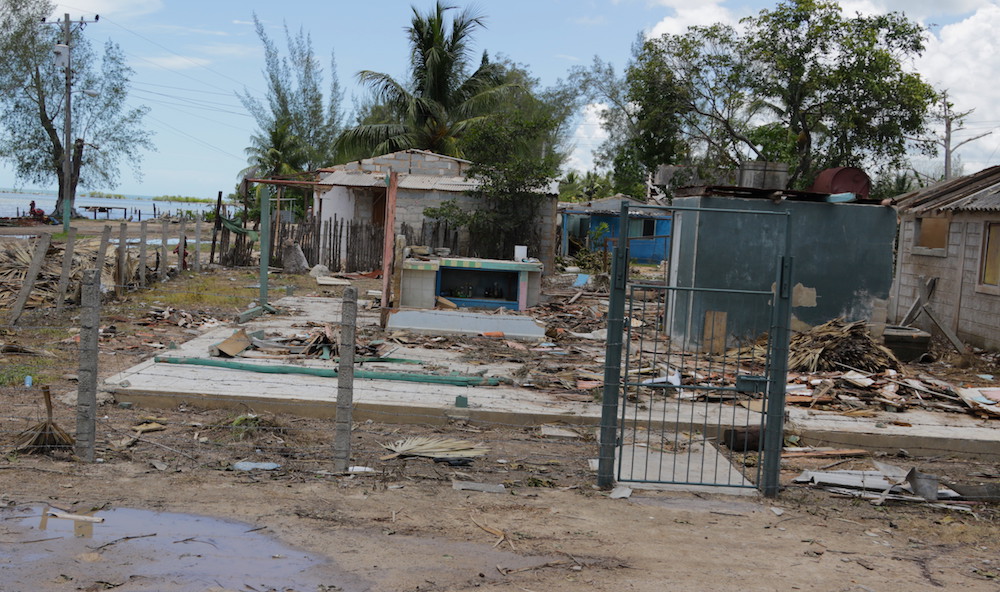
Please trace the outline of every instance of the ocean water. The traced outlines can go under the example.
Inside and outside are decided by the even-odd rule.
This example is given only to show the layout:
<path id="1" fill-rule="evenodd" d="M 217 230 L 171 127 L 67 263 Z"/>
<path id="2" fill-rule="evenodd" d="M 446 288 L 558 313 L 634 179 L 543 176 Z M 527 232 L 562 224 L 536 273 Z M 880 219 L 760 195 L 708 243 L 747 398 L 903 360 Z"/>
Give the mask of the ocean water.
<path id="1" fill-rule="evenodd" d="M 92 219 L 96 216 L 97 220 L 119 220 L 130 219 L 135 221 L 151 219 L 164 214 L 177 215 L 184 212 L 214 212 L 215 203 L 195 203 L 160 201 L 137 196 L 127 196 L 123 199 L 90 197 L 77 195 L 75 202 L 75 207 L 78 213 Z M 28 216 L 30 202 L 34 201 L 37 208 L 41 209 L 47 214 L 61 219 L 61 212 L 53 213 L 57 198 L 54 193 L 28 193 L 0 190 L 0 218 L 23 216 Z M 103 212 L 89 212 L 84 209 L 88 207 L 112 208 Z M 232 214 L 232 206 L 228 208 Z"/>

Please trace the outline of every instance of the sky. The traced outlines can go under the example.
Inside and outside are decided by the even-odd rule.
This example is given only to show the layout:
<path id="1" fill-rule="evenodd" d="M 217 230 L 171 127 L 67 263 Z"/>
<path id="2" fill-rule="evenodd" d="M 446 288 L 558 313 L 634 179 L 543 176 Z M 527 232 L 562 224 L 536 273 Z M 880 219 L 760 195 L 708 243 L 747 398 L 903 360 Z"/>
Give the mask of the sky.
<path id="1" fill-rule="evenodd" d="M 243 91 L 264 97 L 263 52 L 252 23 L 255 14 L 264 24 L 270 37 L 287 56 L 284 27 L 311 35 L 315 54 L 325 66 L 325 82 L 331 79 L 330 55 L 335 54 L 337 77 L 344 92 L 343 106 L 347 110 L 366 93 L 355 81 L 359 70 L 374 70 L 405 81 L 408 52 L 406 32 L 414 7 L 424 13 L 434 5 L 433 0 L 343 0 L 268 2 L 252 0 L 70 0 L 59 5 L 53 16 L 60 19 L 67 12 L 73 20 L 101 18 L 84 32 L 97 48 L 109 39 L 120 46 L 134 71 L 129 104 L 150 107 L 145 126 L 152 131 L 156 150 L 144 154 L 141 180 L 123 166 L 119 186 L 92 189 L 143 196 L 178 195 L 213 198 L 219 190 L 230 194 L 247 164 L 244 149 L 257 128 L 235 95 Z M 773 0 L 505 0 L 473 3 L 486 17 L 486 28 L 475 33 L 473 50 L 507 57 L 524 66 L 547 87 L 555 84 L 575 66 L 588 66 L 597 55 L 621 72 L 638 37 L 683 32 L 688 26 L 735 21 L 777 5 Z M 955 135 L 955 142 L 990 132 L 988 136 L 965 144 L 955 153 L 966 175 L 1000 161 L 1000 87 L 990 82 L 1000 78 L 1000 0 L 851 0 L 839 2 L 847 15 L 901 11 L 928 28 L 927 50 L 910 66 L 938 89 L 946 90 L 957 112 L 972 111 Z M 592 152 L 604 137 L 594 109 L 587 109 L 578 116 L 568 168 L 584 171 L 592 168 Z M 0 166 L 0 187 L 32 188 L 16 180 L 9 165 Z M 470 2 L 454 0 L 450 3 L 463 7 Z"/>

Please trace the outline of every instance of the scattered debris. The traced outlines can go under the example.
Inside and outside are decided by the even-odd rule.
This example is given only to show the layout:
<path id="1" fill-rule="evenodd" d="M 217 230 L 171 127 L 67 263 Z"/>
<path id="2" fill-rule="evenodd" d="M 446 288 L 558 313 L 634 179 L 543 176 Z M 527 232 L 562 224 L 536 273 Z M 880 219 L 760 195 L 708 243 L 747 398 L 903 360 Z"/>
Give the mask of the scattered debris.
<path id="1" fill-rule="evenodd" d="M 42 386 L 42 392 L 46 409 L 46 420 L 19 433 L 14 439 L 14 450 L 32 453 L 46 453 L 58 448 L 63 449 L 72 448 L 75 439 L 58 426 L 53 420 L 53 412 L 50 389 L 48 386 Z"/>
<path id="2" fill-rule="evenodd" d="M 609 495 L 609 499 L 626 499 L 630 497 L 633 491 L 630 487 L 622 485 L 618 485 L 612 489 Z"/>
<path id="3" fill-rule="evenodd" d="M 458 490 L 465 490 L 488 493 L 506 493 L 506 487 L 502 484 L 496 484 L 462 481 L 453 481 L 452 484 L 453 489 Z"/>
<path id="4" fill-rule="evenodd" d="M 240 471 L 265 470 L 267 471 L 280 469 L 280 464 L 272 462 L 260 462 L 240 461 L 233 464 L 232 469 Z"/>
<path id="5" fill-rule="evenodd" d="M 467 441 L 449 438 L 423 437 L 414 437 L 403 439 L 391 444 L 382 444 L 383 447 L 393 453 L 382 457 L 381 460 L 389 460 L 395 458 L 416 457 L 439 458 L 468 458 L 485 455 L 490 449 Z"/>

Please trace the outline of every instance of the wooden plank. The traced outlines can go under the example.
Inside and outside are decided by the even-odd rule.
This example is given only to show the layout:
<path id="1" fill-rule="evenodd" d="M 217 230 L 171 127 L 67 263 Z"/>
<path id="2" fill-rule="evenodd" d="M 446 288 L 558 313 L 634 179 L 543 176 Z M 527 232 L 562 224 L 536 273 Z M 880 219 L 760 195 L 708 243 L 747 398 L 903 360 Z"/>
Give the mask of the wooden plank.
<path id="1" fill-rule="evenodd" d="M 395 214 L 397 194 L 398 175 L 395 171 L 388 174 L 387 185 L 385 215 L 383 230 L 382 271 L 382 292 L 380 324 L 383 329 L 387 326 L 390 311 L 389 305 L 393 297 L 391 293 L 391 279 L 393 270 L 392 266 L 395 243 Z"/>
<path id="2" fill-rule="evenodd" d="M 158 277 L 161 282 L 166 278 L 168 265 L 168 227 L 169 221 L 165 218 L 161 223 L 161 238 L 160 249 L 161 255 L 158 267 Z"/>
<path id="3" fill-rule="evenodd" d="M 177 250 L 177 268 L 179 272 L 187 269 L 186 256 L 187 247 L 186 240 L 186 219 L 181 219 L 180 223 L 179 238 Z"/>
<path id="4" fill-rule="evenodd" d="M 960 354 L 965 354 L 969 351 L 967 347 L 950 328 L 941 323 L 932 311 L 932 310 L 929 304 L 923 306 L 921 310 L 926 314 L 948 339 Z"/>
<path id="5" fill-rule="evenodd" d="M 195 236 L 194 259 L 194 272 L 201 272 L 201 265 L 200 256 L 202 240 L 202 228 L 203 218 L 201 213 L 198 213 L 196 221 Z"/>
<path id="6" fill-rule="evenodd" d="M 708 310 L 705 314 L 703 337 L 703 347 L 706 352 L 715 355 L 720 355 L 725 353 L 726 349 L 726 335 L 727 311 L 714 311 Z"/>
<path id="7" fill-rule="evenodd" d="M 126 277 L 127 269 L 127 234 L 128 226 L 126 222 L 120 223 L 117 255 L 117 259 L 114 291 L 116 299 L 120 299 L 124 297 L 127 279 Z"/>
<path id="8" fill-rule="evenodd" d="M 148 281 L 147 275 L 148 255 L 147 251 L 148 225 L 148 220 L 143 220 L 140 224 L 140 232 L 139 273 L 139 287 L 146 288 Z"/>
<path id="9" fill-rule="evenodd" d="M 95 262 L 95 268 L 97 271 L 97 279 L 98 289 L 100 289 L 101 281 L 107 248 L 110 242 L 111 226 L 105 225 L 103 228 L 101 240 Z"/>
<path id="10" fill-rule="evenodd" d="M 13 308 L 9 322 L 12 325 L 16 324 L 20 317 L 27 302 L 43 263 L 48 249 L 51 243 L 51 234 L 44 233 L 39 236 L 35 251 L 24 279 L 16 301 Z"/>
<path id="11" fill-rule="evenodd" d="M 937 277 L 933 277 L 920 284 L 917 298 L 910 307 L 900 323 L 903 326 L 909 326 L 917 317 L 925 304 L 929 303 L 932 295 L 936 286 Z M 923 275 L 919 278 L 923 281 Z"/>
<path id="12" fill-rule="evenodd" d="M 74 227 L 70 227 L 67 237 L 62 264 L 59 282 L 57 286 L 56 297 L 56 310 L 57 314 L 61 313 L 64 307 L 66 294 L 68 289 L 69 280 L 72 264 L 72 259 L 75 247 L 75 240 L 78 230 Z"/>
<path id="13" fill-rule="evenodd" d="M 219 190 L 217 198 L 213 228 L 212 233 L 212 238 L 209 262 L 210 265 L 215 262 L 216 244 L 218 234 L 221 228 L 221 208 L 223 192 Z"/>

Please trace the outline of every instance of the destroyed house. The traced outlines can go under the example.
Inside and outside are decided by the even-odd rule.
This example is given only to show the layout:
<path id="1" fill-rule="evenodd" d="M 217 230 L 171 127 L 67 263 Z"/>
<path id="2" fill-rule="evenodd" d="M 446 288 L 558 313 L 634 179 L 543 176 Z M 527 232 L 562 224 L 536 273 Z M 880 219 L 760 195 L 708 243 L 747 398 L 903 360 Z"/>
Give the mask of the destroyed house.
<path id="1" fill-rule="evenodd" d="M 989 349 L 1000 349 L 1000 249 L 1000 166 L 994 166 L 970 175 L 940 182 L 898 197 L 895 201 L 899 219 L 898 256 L 889 311 L 890 321 L 900 322 L 904 319 L 925 330 L 950 332 L 966 343 Z"/>
<path id="2" fill-rule="evenodd" d="M 388 173 L 397 173 L 393 234 L 401 234 L 404 227 L 420 230 L 425 222 L 424 210 L 454 199 L 459 208 L 468 211 L 478 207 L 477 199 L 467 193 L 478 187 L 478 181 L 467 177 L 470 161 L 419 150 L 411 149 L 321 169 L 314 199 L 313 211 L 321 222 L 336 220 L 369 224 L 380 236 L 385 230 L 385 223 L 388 218 Z M 554 269 L 557 195 L 549 191 L 536 219 L 539 241 L 529 254 L 543 263 L 547 271 Z M 458 232 L 452 255 L 468 256 L 469 234 L 463 229 Z M 342 244 L 344 253 L 352 246 Z"/>

